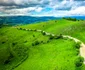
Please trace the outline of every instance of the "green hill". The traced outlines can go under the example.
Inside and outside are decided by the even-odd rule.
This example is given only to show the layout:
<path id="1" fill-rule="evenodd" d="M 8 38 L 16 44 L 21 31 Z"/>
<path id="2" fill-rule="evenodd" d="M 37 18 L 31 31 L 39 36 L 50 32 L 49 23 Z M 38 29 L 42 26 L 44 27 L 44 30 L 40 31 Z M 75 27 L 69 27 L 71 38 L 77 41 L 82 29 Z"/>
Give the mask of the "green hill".
<path id="1" fill-rule="evenodd" d="M 4 26 L 0 28 L 0 70 L 13 70 L 11 69 L 18 70 L 85 70 L 85 66 L 84 64 L 80 64 L 76 66 L 76 60 L 78 60 L 79 54 L 79 49 L 76 48 L 76 43 L 72 40 L 66 38 L 63 39 L 62 37 L 58 38 L 54 38 L 50 37 L 53 35 L 49 35 L 47 36 L 41 33 L 44 31 L 55 34 L 56 36 L 61 35 L 69 35 L 78 39 L 84 42 L 85 44 L 85 36 L 84 38 L 85 32 L 85 21 L 73 21 L 62 19 L 60 20 L 50 20 L 52 21 L 38 23 L 25 25 L 17 26 Z M 38 32 L 36 31 L 39 30 L 44 30 L 40 32 Z M 26 30 L 24 29 L 33 29 L 31 30 Z"/>

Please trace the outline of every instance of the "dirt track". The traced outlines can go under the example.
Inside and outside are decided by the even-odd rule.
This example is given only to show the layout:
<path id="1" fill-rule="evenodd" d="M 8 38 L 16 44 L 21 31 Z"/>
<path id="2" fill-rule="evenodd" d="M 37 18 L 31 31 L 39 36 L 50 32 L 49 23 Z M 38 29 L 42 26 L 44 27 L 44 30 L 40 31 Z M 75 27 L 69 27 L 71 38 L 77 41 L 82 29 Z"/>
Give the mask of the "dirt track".
<path id="1" fill-rule="evenodd" d="M 74 40 L 76 43 L 78 42 L 82 43 L 79 45 L 81 46 L 80 50 L 80 54 L 84 59 L 85 60 L 85 44 L 83 42 L 76 38 L 66 35 L 62 35 L 64 39 L 65 38 L 66 38 Z M 46 32 L 46 35 L 50 35 L 50 34 L 54 36 L 56 35 L 54 34 L 53 34 Z M 36 30 L 38 32 L 40 32 L 44 30 Z M 35 30 L 30 29 L 29 30 L 29 31 L 33 31 Z M 25 29 L 27 32 L 28 30 L 29 29 Z M 16 26 L 15 28 L 17 28 Z M 85 65 L 85 61 L 84 62 Z M 44 31 L 44 32 L 45 32 L 46 31 Z"/>

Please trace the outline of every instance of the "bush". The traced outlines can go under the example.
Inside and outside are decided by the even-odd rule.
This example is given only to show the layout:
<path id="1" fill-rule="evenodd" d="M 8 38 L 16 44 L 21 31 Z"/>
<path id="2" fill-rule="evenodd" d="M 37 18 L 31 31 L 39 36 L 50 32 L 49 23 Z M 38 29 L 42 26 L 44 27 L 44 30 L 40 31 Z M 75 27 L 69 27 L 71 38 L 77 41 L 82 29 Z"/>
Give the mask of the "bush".
<path id="1" fill-rule="evenodd" d="M 4 44 L 6 42 L 4 41 L 1 43 Z"/>
<path id="2" fill-rule="evenodd" d="M 35 35 L 32 36 L 35 37 Z"/>
<path id="3" fill-rule="evenodd" d="M 42 34 L 45 35 L 46 35 L 46 32 L 42 31 Z"/>
<path id="4" fill-rule="evenodd" d="M 50 40 L 55 38 L 53 37 L 55 36 L 50 35 L 50 39 L 49 37 Z"/>
<path id="5" fill-rule="evenodd" d="M 35 46 L 40 44 L 39 41 L 34 41 L 36 42 L 32 43 L 32 46 Z"/>
<path id="6" fill-rule="evenodd" d="M 84 61 L 84 58 L 80 56 L 76 59 L 75 66 L 76 64 L 76 68 L 77 67 L 83 66 L 82 65 Z"/>
<path id="7" fill-rule="evenodd" d="M 39 43 L 39 41 L 35 41 L 35 45 L 38 45 Z"/>
<path id="8" fill-rule="evenodd" d="M 22 30 L 22 28 L 18 28 L 21 30 Z"/>
<path id="9" fill-rule="evenodd" d="M 78 50 L 81 46 L 79 45 L 82 43 L 78 42 L 77 42 L 75 46 Z"/>
<path id="10" fill-rule="evenodd" d="M 63 38 L 62 34 L 61 34 L 57 36 L 54 38 L 57 39 Z"/>
<path id="11" fill-rule="evenodd" d="M 14 46 L 18 43 L 16 42 L 11 44 L 13 45 Z"/>
<path id="12" fill-rule="evenodd" d="M 49 41 L 48 39 L 47 43 L 51 42 Z"/>
<path id="13" fill-rule="evenodd" d="M 43 43 L 43 41 L 40 42 Z"/>
<path id="14" fill-rule="evenodd" d="M 34 42 L 33 44 L 32 42 L 32 46 L 35 46 Z"/>

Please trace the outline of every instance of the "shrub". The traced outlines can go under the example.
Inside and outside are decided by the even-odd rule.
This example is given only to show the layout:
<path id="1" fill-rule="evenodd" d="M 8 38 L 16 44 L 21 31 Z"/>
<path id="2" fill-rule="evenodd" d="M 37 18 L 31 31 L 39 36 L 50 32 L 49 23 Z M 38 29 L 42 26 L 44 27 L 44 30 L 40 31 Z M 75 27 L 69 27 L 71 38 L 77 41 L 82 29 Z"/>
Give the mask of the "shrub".
<path id="1" fill-rule="evenodd" d="M 32 36 L 35 37 L 35 35 Z"/>
<path id="2" fill-rule="evenodd" d="M 40 44 L 39 41 L 34 41 L 36 42 L 32 43 L 32 46 L 39 45 Z"/>
<path id="3" fill-rule="evenodd" d="M 35 45 L 38 45 L 39 43 L 39 41 L 35 41 Z"/>
<path id="4" fill-rule="evenodd" d="M 77 42 L 75 46 L 78 50 L 81 46 L 79 45 L 82 43 L 78 42 Z"/>
<path id="5" fill-rule="evenodd" d="M 18 28 L 21 30 L 22 30 L 22 28 Z"/>
<path id="6" fill-rule="evenodd" d="M 63 38 L 62 34 L 61 34 L 57 36 L 54 38 L 57 39 Z"/>
<path id="7" fill-rule="evenodd" d="M 48 39 L 47 43 L 51 42 L 49 41 Z"/>
<path id="8" fill-rule="evenodd" d="M 16 42 L 11 44 L 13 45 L 14 46 L 18 43 Z"/>
<path id="9" fill-rule="evenodd" d="M 55 36 L 50 35 L 50 39 L 49 37 L 50 40 L 55 38 L 53 37 Z"/>
<path id="10" fill-rule="evenodd" d="M 33 46 L 35 46 L 33 42 L 32 45 Z"/>
<path id="11" fill-rule="evenodd" d="M 80 56 L 76 59 L 75 63 L 76 67 L 78 67 L 82 66 L 84 59 L 84 58 Z"/>
<path id="12" fill-rule="evenodd" d="M 43 43 L 43 41 L 40 42 Z"/>
<path id="13" fill-rule="evenodd" d="M 45 35 L 46 35 L 46 32 L 42 31 L 42 34 Z"/>
<path id="14" fill-rule="evenodd" d="M 6 42 L 4 41 L 1 43 L 4 44 Z"/>

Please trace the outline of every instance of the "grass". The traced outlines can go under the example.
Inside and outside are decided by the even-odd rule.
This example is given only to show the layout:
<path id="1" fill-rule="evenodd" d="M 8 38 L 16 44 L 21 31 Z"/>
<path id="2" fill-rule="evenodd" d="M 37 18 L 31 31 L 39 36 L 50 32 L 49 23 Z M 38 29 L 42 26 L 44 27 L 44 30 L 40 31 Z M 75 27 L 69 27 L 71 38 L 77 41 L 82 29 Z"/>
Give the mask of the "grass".
<path id="1" fill-rule="evenodd" d="M 85 29 L 84 25 L 85 27 L 85 21 L 72 21 L 61 19 L 62 20 L 57 20 L 57 22 L 54 21 L 56 20 L 49 21 L 47 22 L 43 22 L 39 24 L 40 23 L 36 24 L 23 25 L 25 26 L 21 25 L 23 26 L 19 26 L 23 28 L 37 29 L 45 30 L 45 31 L 56 34 L 56 35 L 63 34 L 72 36 L 77 38 L 83 41 L 84 43 L 85 41 L 85 35 L 84 37 L 85 33 L 84 31 Z M 43 26 L 44 26 L 44 27 L 43 28 Z"/>
<path id="2" fill-rule="evenodd" d="M 14 28 L 10 27 L 4 27 L 0 29 L 0 51 L 1 49 L 0 54 L 0 65 L 1 67 L 0 68 L 3 70 L 8 69 L 6 68 L 10 69 L 18 63 L 26 56 L 28 56 L 29 48 L 31 45 L 32 47 L 32 43 L 37 40 L 41 41 L 46 42 L 48 39 L 49 38 L 44 36 L 40 33 L 32 32 L 27 32 L 22 30 L 18 30 Z M 10 58 L 10 54 L 11 52 L 14 57 L 12 58 Z M 36 37 L 33 36 L 34 34 L 35 36 Z M 3 56 L 2 54 L 3 52 Z M 44 40 L 45 38 L 45 41 Z"/>
<path id="3" fill-rule="evenodd" d="M 5 26 L 1 28 L 0 29 L 0 70 L 9 70 L 15 67 L 16 67 L 15 70 L 85 70 L 85 65 L 79 66 L 81 67 L 76 67 L 75 63 L 78 56 L 79 50 L 75 48 L 76 42 L 75 44 L 72 40 L 66 39 L 50 39 L 50 36 L 43 35 L 41 32 L 36 32 L 37 29 L 39 29 L 43 30 L 47 32 L 54 33 L 56 36 L 59 35 L 63 34 L 72 36 L 79 39 L 84 42 L 85 42 L 85 29 L 84 24 L 85 26 L 85 21 L 71 21 L 63 19 L 59 20 L 53 20 L 45 22 L 38 23 L 25 25 L 17 26 L 18 27 L 28 29 L 34 29 L 34 31 L 28 31 L 22 30 L 24 29 L 19 30 L 13 26 Z M 3 56 L 2 54 L 3 52 Z"/>
<path id="4" fill-rule="evenodd" d="M 39 24 L 32 24 L 21 26 L 19 27 L 25 28 L 38 29 L 44 30 L 48 32 L 53 33 L 57 35 L 62 34 L 69 35 L 77 38 L 84 42 L 85 42 L 85 21 L 72 21 L 61 19 L 62 20 L 57 20 L 57 22 L 55 22 L 55 20 L 50 21 L 41 23 Z M 44 26 L 44 27 L 43 28 L 43 26 Z"/>
<path id="5" fill-rule="evenodd" d="M 42 44 L 38 46 L 36 46 L 30 47 L 30 49 L 29 54 L 30 54 L 27 60 L 24 62 L 17 68 L 14 70 L 36 70 L 34 69 L 39 70 L 63 70 L 61 69 L 67 70 L 72 69 L 70 70 L 75 70 L 75 65 L 76 51 L 74 46 L 74 42 L 73 42 L 69 40 L 65 40 L 59 39 L 60 40 L 56 40 L 50 41 L 50 42 L 46 44 Z"/>

